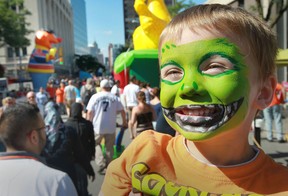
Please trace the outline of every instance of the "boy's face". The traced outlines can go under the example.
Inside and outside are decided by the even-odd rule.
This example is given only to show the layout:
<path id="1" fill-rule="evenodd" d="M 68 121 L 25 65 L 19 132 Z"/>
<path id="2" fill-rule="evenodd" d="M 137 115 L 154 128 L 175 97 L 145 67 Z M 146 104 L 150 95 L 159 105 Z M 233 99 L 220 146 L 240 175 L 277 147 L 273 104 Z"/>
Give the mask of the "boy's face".
<path id="1" fill-rule="evenodd" d="M 187 29 L 183 32 L 181 40 L 177 43 L 166 42 L 162 46 L 162 54 L 160 58 L 161 80 L 161 103 L 166 118 L 171 126 L 189 140 L 203 140 L 214 136 L 231 129 L 237 126 L 246 119 L 251 103 L 249 103 L 251 86 L 249 82 L 251 75 L 239 47 L 222 34 L 212 34 L 208 32 L 200 35 L 192 32 Z"/>

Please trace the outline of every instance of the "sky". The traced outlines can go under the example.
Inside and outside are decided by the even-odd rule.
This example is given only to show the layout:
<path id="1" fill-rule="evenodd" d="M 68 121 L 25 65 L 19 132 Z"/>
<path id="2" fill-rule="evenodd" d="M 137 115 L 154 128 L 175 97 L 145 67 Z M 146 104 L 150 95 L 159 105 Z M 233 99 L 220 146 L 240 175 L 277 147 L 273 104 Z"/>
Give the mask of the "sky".
<path id="1" fill-rule="evenodd" d="M 101 51 L 104 55 L 104 57 L 108 57 L 108 47 L 109 43 L 116 44 L 124 44 L 125 42 L 124 35 L 123 6 L 122 4 L 123 0 L 85 0 L 86 2 L 87 27 L 88 39 L 88 44 L 91 45 L 95 40 Z M 197 4 L 201 4 L 207 0 L 193 0 L 191 1 Z"/>

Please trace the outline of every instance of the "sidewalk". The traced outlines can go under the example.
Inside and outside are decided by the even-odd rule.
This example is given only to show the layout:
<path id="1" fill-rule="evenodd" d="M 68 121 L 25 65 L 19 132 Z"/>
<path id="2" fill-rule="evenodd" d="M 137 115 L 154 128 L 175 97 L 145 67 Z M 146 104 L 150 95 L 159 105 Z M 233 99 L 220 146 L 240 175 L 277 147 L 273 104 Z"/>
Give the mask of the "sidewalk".
<path id="1" fill-rule="evenodd" d="M 288 166 L 288 143 L 278 143 L 277 141 L 271 142 L 267 141 L 266 138 L 266 132 L 264 122 L 261 127 L 261 147 L 264 151 L 264 152 L 270 156 L 277 162 L 284 165 L 284 166 Z M 284 120 L 283 118 L 283 126 L 284 134 L 286 135 L 286 139 L 288 139 L 287 137 L 288 135 L 288 119 L 287 116 Z M 251 133 L 249 140 L 252 141 L 253 133 Z"/>

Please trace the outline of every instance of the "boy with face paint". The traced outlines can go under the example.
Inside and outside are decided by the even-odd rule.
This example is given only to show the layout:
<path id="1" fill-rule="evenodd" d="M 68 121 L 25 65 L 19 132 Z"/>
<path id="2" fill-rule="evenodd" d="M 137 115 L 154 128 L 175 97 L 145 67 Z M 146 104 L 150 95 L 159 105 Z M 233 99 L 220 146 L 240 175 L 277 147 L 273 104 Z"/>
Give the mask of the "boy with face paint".
<path id="1" fill-rule="evenodd" d="M 288 195 L 288 169 L 276 163 L 260 149 L 250 145 L 248 141 L 248 135 L 253 120 L 258 110 L 262 110 L 270 104 L 276 84 L 275 67 L 274 61 L 277 53 L 276 38 L 274 34 L 264 22 L 241 9 L 224 5 L 212 4 L 192 7 L 181 13 L 174 18 L 161 34 L 159 48 L 159 61 L 161 73 L 161 103 L 165 118 L 172 127 L 181 134 L 173 138 L 167 135 L 150 131 L 146 131 L 139 135 L 128 147 L 120 157 L 109 165 L 101 191 L 101 195 L 123 195 L 143 193 L 150 195 L 269 195 L 275 194 L 282 195 Z"/>

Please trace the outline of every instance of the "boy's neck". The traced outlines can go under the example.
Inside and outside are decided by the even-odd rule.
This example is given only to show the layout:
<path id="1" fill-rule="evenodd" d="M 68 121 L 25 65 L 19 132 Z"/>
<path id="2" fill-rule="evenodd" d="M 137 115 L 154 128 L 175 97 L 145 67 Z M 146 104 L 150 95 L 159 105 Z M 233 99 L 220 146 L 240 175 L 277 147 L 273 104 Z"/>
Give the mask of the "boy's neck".
<path id="1" fill-rule="evenodd" d="M 226 137 L 224 142 L 222 137 L 220 140 L 216 139 L 209 139 L 209 141 L 193 142 L 186 139 L 185 143 L 188 149 L 192 156 L 202 162 L 209 164 L 215 165 L 220 167 L 223 166 L 230 166 L 240 164 L 247 162 L 251 160 L 255 157 L 256 153 L 252 146 L 248 143 L 248 139 L 244 140 L 245 137 L 239 136 L 236 140 L 232 140 Z"/>

